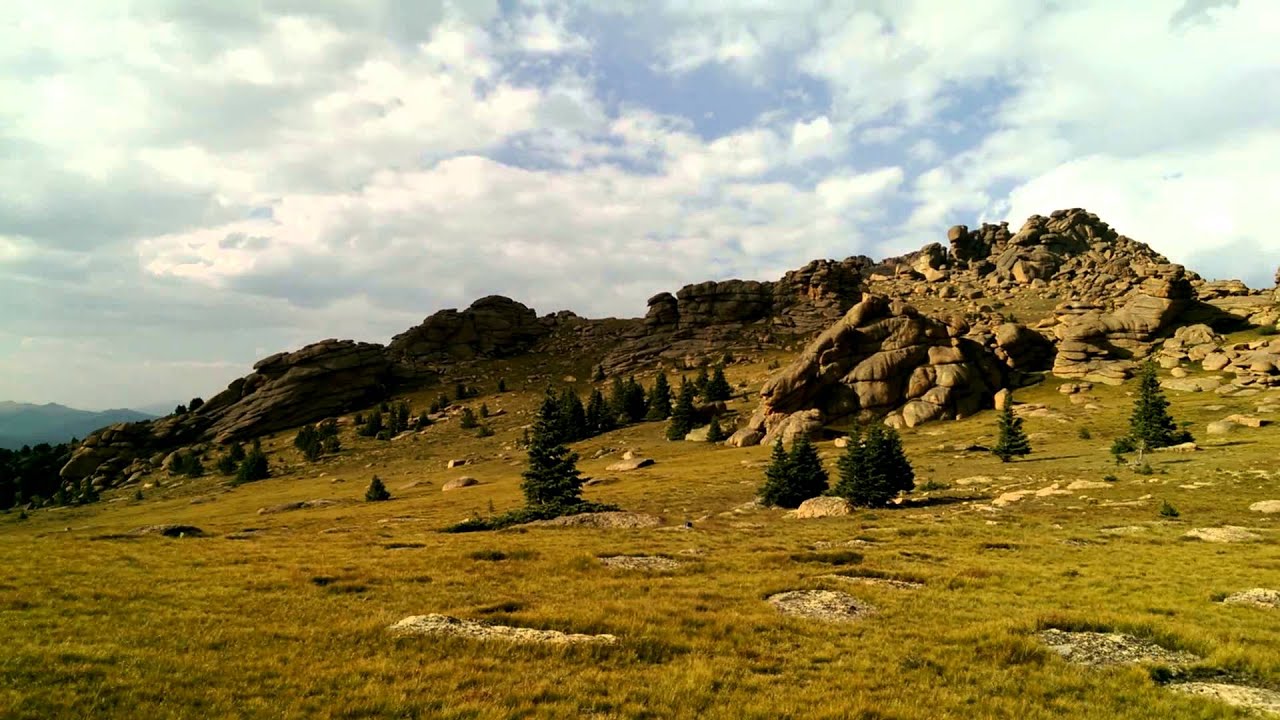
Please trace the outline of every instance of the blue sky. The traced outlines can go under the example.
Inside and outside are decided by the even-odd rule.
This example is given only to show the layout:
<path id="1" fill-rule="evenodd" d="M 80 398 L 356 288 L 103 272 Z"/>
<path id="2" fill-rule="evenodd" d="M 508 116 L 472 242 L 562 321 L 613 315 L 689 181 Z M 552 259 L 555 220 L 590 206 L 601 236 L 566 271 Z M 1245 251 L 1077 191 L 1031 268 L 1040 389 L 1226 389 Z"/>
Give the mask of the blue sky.
<path id="1" fill-rule="evenodd" d="M 264 355 L 332 336 L 382 342 L 434 311 L 502 292 L 547 313 L 566 308 L 591 316 L 638 316 L 650 294 L 713 277 L 773 278 L 816 257 L 897 254 L 943 238 L 949 225 L 1003 220 L 1017 226 L 1029 215 L 1079 205 L 1202 274 L 1267 286 L 1280 258 L 1267 199 L 1280 196 L 1280 6 L 1266 0 L 1152 0 L 1145 2 L 994 0 L 965 4 L 934 0 L 629 2 L 453 2 L 282 0 L 62 2 L 0 8 L 0 339 L 0 398 L 98 408 L 210 396 Z"/>

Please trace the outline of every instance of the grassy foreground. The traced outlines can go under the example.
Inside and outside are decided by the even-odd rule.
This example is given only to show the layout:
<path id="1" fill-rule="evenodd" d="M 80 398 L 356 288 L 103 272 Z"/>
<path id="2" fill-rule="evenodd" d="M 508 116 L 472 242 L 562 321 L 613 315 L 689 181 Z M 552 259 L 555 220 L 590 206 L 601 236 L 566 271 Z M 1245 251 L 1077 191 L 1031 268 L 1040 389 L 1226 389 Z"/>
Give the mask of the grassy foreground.
<path id="1" fill-rule="evenodd" d="M 144 500 L 119 490 L 97 506 L 0 516 L 0 717 L 543 718 L 1238 718 L 1244 712 L 1162 688 L 1143 667 L 1085 671 L 1054 657 L 1031 636 L 1041 627 L 1109 627 L 1148 636 L 1204 656 L 1197 672 L 1224 672 L 1258 686 L 1280 687 L 1280 623 L 1276 611 L 1214 603 L 1222 594 L 1254 587 L 1280 588 L 1280 545 L 1276 517 L 1248 511 L 1250 503 L 1280 498 L 1280 429 L 1273 425 L 1218 438 L 1204 436 L 1205 424 L 1268 399 L 1172 394 L 1174 417 L 1194 422 L 1200 453 L 1150 455 L 1152 475 L 1115 465 L 1106 448 L 1125 426 L 1133 386 L 1096 388 L 1090 408 L 1056 392 L 1057 381 L 1019 392 L 1020 402 L 1047 404 L 1049 412 L 1026 420 L 1035 454 L 1010 464 L 961 448 L 994 440 L 995 413 L 903 431 L 922 491 L 901 507 L 819 520 L 793 520 L 780 511 L 741 508 L 754 497 L 769 448 L 734 449 L 664 441 L 660 423 L 641 424 L 578 444 L 584 475 L 607 480 L 585 489 L 587 498 L 665 517 L 667 527 L 643 530 L 539 528 L 453 536 L 436 531 L 463 518 L 516 507 L 523 456 L 514 446 L 547 380 L 524 381 L 525 367 L 508 365 L 484 370 L 512 377 L 512 392 L 475 399 L 506 413 L 489 421 L 496 435 L 479 439 L 452 421 L 392 443 L 357 438 L 344 424 L 341 455 L 308 465 L 281 435 L 266 442 L 278 477 L 232 489 L 213 476 L 144 490 Z M 620 636 L 618 646 L 562 649 L 390 635 L 385 627 L 405 616 L 434 612 L 507 624 Z M 854 623 L 832 624 L 781 617 L 763 598 L 779 590 L 837 588 L 872 603 L 878 612 Z M 604 568 L 599 555 L 661 554 L 684 562 L 678 570 L 652 573 Z M 1183 538 L 1187 529 L 1225 525 L 1252 527 L 1261 541 L 1217 545 Z M 925 582 L 913 591 L 823 578 L 840 571 L 878 571 Z M 211 535 L 203 538 L 107 537 L 154 523 L 193 523 Z M 658 463 L 626 474 L 605 472 L 618 453 L 591 459 L 599 448 L 637 449 Z M 336 500 L 331 506 L 259 515 L 259 508 L 313 498 Z M 381 475 L 394 497 L 384 504 L 360 501 L 371 475 Z M 730 379 L 757 389 L 767 370 L 762 364 L 730 368 Z M 445 481 L 473 475 L 480 485 L 441 493 Z M 991 500 L 1017 490 L 1041 491 L 997 507 Z M 1066 491 L 1072 481 L 1104 481 L 1103 487 Z M 837 448 L 819 444 L 833 475 Z M 1163 500 L 1180 510 L 1179 518 L 1160 517 Z M 449 459 L 470 459 L 466 467 L 446 470 Z M 412 398 L 416 412 L 435 392 Z"/>

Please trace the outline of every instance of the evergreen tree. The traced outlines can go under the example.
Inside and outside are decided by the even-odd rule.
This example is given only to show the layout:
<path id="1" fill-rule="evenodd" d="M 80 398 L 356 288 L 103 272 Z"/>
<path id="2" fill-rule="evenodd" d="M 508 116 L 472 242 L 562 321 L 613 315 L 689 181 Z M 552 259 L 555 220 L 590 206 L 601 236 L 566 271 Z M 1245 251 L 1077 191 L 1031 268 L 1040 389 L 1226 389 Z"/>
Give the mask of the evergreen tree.
<path id="1" fill-rule="evenodd" d="M 647 413 L 647 407 L 646 394 L 643 388 L 632 375 L 626 382 L 624 392 L 624 413 L 629 424 L 642 421 Z"/>
<path id="2" fill-rule="evenodd" d="M 589 435 L 595 435 L 610 431 L 614 428 L 616 415 L 612 414 L 609 407 L 602 394 L 598 389 L 594 389 L 591 394 L 585 410 L 585 419 Z"/>
<path id="3" fill-rule="evenodd" d="M 605 381 L 605 376 L 602 365 L 596 365 L 593 370 L 592 382 L 599 383 Z"/>
<path id="4" fill-rule="evenodd" d="M 319 431 L 313 426 L 307 425 L 300 428 L 294 439 L 294 446 L 303 453 L 304 457 L 309 461 L 313 461 L 318 460 L 322 452 L 322 442 Z"/>
<path id="5" fill-rule="evenodd" d="M 726 437 L 717 417 L 713 416 L 711 419 L 708 429 L 707 439 L 709 442 L 716 443 L 723 441 Z"/>
<path id="6" fill-rule="evenodd" d="M 465 407 L 462 412 L 460 420 L 460 427 L 463 429 L 473 429 L 478 427 L 478 421 L 470 407 Z"/>
<path id="7" fill-rule="evenodd" d="M 480 418 L 485 419 L 489 417 L 490 412 L 488 408 L 486 403 L 482 403 L 479 410 L 479 414 Z"/>
<path id="8" fill-rule="evenodd" d="M 341 451 L 341 444 L 338 437 L 335 433 L 334 435 L 326 435 L 321 442 L 321 449 L 324 454 L 335 454 Z"/>
<path id="9" fill-rule="evenodd" d="M 196 397 L 189 401 L 187 408 L 191 412 L 195 412 L 204 405 L 204 401 L 201 397 Z"/>
<path id="10" fill-rule="evenodd" d="M 396 433 L 402 432 L 409 429 L 411 414 L 410 405 L 406 402 L 402 401 L 397 405 L 395 414 L 397 421 Z"/>
<path id="11" fill-rule="evenodd" d="M 991 452 L 1004 462 L 1008 462 L 1015 456 L 1028 455 L 1031 451 L 1029 440 L 1022 428 L 1023 419 L 1013 414 L 1011 397 L 998 416 L 998 440 Z"/>
<path id="12" fill-rule="evenodd" d="M 648 410 L 646 414 L 646 420 L 665 420 L 672 413 L 671 389 L 665 373 L 659 372 L 649 393 L 648 402 Z"/>
<path id="13" fill-rule="evenodd" d="M 417 418 L 415 424 L 416 429 L 420 430 L 424 429 L 432 424 L 432 422 L 427 412 L 421 412 Z"/>
<path id="14" fill-rule="evenodd" d="M 369 502 L 374 502 L 385 501 L 391 499 L 391 495 L 380 478 L 376 475 L 374 475 L 365 493 L 365 500 Z"/>
<path id="15" fill-rule="evenodd" d="M 687 380 L 682 379 L 680 389 L 675 406 L 672 411 L 666 430 L 666 436 L 668 440 L 677 441 L 682 440 L 693 428 L 695 417 L 695 411 L 693 403 L 694 393 L 693 387 Z"/>
<path id="16" fill-rule="evenodd" d="M 575 391 L 567 387 L 562 390 L 559 400 L 559 417 L 560 431 L 557 442 L 574 442 L 587 437 L 587 425 L 585 411 L 579 397 Z"/>
<path id="17" fill-rule="evenodd" d="M 497 382 L 497 386 L 496 387 L 497 393 L 505 393 L 507 389 L 505 377 L 500 377 Z"/>
<path id="18" fill-rule="evenodd" d="M 562 419 L 560 415 L 560 405 L 549 389 L 533 427 L 528 444 L 528 467 L 523 473 L 522 489 L 529 507 L 552 509 L 563 508 L 581 502 L 581 488 L 583 481 L 576 466 L 578 455 L 570 451 L 562 442 Z"/>
<path id="19" fill-rule="evenodd" d="M 1168 410 L 1169 404 L 1160 387 L 1155 364 L 1147 360 L 1140 373 L 1139 392 L 1130 419 L 1130 438 L 1135 446 L 1142 449 L 1153 449 L 1188 442 L 1192 439 L 1190 433 L 1184 430 L 1179 430 Z"/>
<path id="20" fill-rule="evenodd" d="M 459 402 L 460 402 L 468 398 L 469 394 L 466 385 L 461 382 L 455 383 L 454 394 L 454 399 Z"/>
<path id="21" fill-rule="evenodd" d="M 82 482 L 78 502 L 82 504 L 87 504 L 97 502 L 100 498 L 99 492 L 91 480 L 86 478 Z"/>
<path id="22" fill-rule="evenodd" d="M 234 484 L 242 484 L 267 478 L 270 474 L 268 460 L 261 447 L 260 441 L 255 439 L 250 450 L 246 453 L 244 458 L 239 464 Z"/>
<path id="23" fill-rule="evenodd" d="M 609 396 L 609 408 L 615 420 L 614 425 L 616 426 L 630 421 L 625 420 L 627 407 L 627 400 L 626 387 L 621 378 L 615 376 L 611 382 Z"/>
<path id="24" fill-rule="evenodd" d="M 175 409 L 173 415 L 183 415 L 187 413 L 187 408 L 184 404 L 179 404 Z"/>
<path id="25" fill-rule="evenodd" d="M 732 395 L 732 389 L 726 378 L 722 367 L 717 366 L 714 371 L 710 379 L 706 384 L 703 394 L 705 399 L 710 402 L 723 401 L 729 400 Z"/>
<path id="26" fill-rule="evenodd" d="M 375 437 L 384 430 L 384 418 L 381 410 L 375 410 L 367 416 L 365 424 L 357 428 L 357 432 L 360 436 L 367 437 Z"/>
<path id="27" fill-rule="evenodd" d="M 693 385 L 697 395 L 706 399 L 706 388 L 710 381 L 710 379 L 706 368 L 704 365 L 700 370 L 693 383 Z"/>
<path id="28" fill-rule="evenodd" d="M 792 457 L 786 451 L 779 436 L 774 445 L 770 461 L 765 471 L 765 480 L 759 491 L 761 501 L 765 506 L 791 508 L 797 507 L 808 497 L 800 497 L 795 488 L 792 469 Z"/>
<path id="29" fill-rule="evenodd" d="M 192 452 L 187 455 L 186 461 L 184 464 L 183 473 L 186 477 L 193 478 L 202 477 L 205 473 L 205 468 L 198 453 Z"/>
<path id="30" fill-rule="evenodd" d="M 902 448 L 900 438 L 895 431 L 880 424 L 873 424 L 863 432 L 856 427 L 845 453 L 837 462 L 839 478 L 833 493 L 848 500 L 852 505 L 871 507 L 883 506 L 900 492 L 908 492 L 914 488 L 914 472 Z"/>
<path id="31" fill-rule="evenodd" d="M 806 435 L 802 435 L 793 444 L 789 457 L 792 486 L 800 502 L 825 493 L 828 488 L 828 474 L 823 465 L 816 448 Z"/>

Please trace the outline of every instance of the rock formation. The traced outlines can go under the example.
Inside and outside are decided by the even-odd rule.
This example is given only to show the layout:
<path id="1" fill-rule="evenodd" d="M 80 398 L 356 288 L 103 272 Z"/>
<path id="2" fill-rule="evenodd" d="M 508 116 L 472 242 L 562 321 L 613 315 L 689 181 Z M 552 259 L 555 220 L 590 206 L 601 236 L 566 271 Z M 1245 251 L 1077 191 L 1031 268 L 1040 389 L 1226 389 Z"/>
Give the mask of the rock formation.
<path id="1" fill-rule="evenodd" d="M 540 322 L 534 310 L 518 302 L 502 296 L 489 296 L 478 300 L 465 310 L 448 309 L 440 311 L 425 319 L 423 323 L 393 338 L 386 351 L 393 361 L 411 369 L 436 363 L 487 357 L 505 357 L 526 351 L 551 330 L 547 323 Z"/>
<path id="2" fill-rule="evenodd" d="M 910 426 L 937 419 L 963 417 L 991 405 L 993 394 L 1006 384 L 1006 368 L 979 343 L 965 336 L 967 325 L 953 320 L 950 324 L 922 314 L 903 302 L 868 294 L 836 323 L 808 345 L 799 358 L 770 378 L 761 391 L 762 403 L 747 425 L 730 439 L 730 445 L 748 445 L 782 436 L 787 441 L 800 434 L 815 434 L 826 424 L 858 416 L 878 416 L 890 413 L 889 423 Z"/>

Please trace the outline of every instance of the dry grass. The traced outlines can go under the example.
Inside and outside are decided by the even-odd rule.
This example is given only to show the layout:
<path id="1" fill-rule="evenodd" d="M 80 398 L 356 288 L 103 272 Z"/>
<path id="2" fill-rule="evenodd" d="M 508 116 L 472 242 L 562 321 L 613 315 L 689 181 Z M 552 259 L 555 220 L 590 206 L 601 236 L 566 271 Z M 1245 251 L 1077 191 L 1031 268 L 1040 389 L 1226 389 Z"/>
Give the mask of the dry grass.
<path id="1" fill-rule="evenodd" d="M 469 516 L 516 507 L 523 455 L 512 447 L 547 378 L 525 382 L 533 364 L 484 368 L 483 389 L 503 374 L 514 392 L 476 399 L 507 413 L 489 421 L 497 435 L 481 439 L 443 422 L 419 437 L 389 443 L 357 438 L 345 426 L 340 457 L 305 465 L 284 434 L 267 442 L 280 476 L 233 490 L 214 477 L 148 490 L 142 502 L 120 490 L 100 506 L 0 517 L 0 716 L 10 718 L 95 717 L 750 718 L 1231 718 L 1245 715 L 1207 700 L 1165 691 L 1139 667 L 1085 673 L 1048 654 L 1031 636 L 1040 627 L 1103 627 L 1138 632 L 1204 655 L 1201 671 L 1222 671 L 1266 685 L 1280 686 L 1280 625 L 1272 612 L 1211 602 L 1214 595 L 1252 587 L 1280 587 L 1280 527 L 1247 506 L 1280 496 L 1280 428 L 1244 430 L 1191 455 L 1151 455 L 1152 477 L 1115 466 L 1106 449 L 1127 419 L 1130 387 L 1095 389 L 1099 411 L 1070 403 L 1053 382 L 1018 393 L 1021 401 L 1046 403 L 1069 420 L 1028 419 L 1035 454 L 1014 464 L 951 449 L 994 439 L 992 414 L 907 431 L 903 437 L 920 479 L 946 486 L 896 508 L 801 522 L 771 510 L 731 511 L 753 499 L 768 448 L 732 449 L 663 441 L 658 423 L 630 428 L 580 444 L 584 474 L 614 480 L 587 489 L 587 498 L 664 516 L 672 530 L 534 529 L 446 536 L 436 530 Z M 434 612 L 510 624 L 620 636 L 616 647 L 554 649 L 392 636 L 384 628 L 404 616 Z M 782 617 L 763 600 L 772 592 L 808 588 L 838 589 L 870 602 L 879 612 L 855 624 L 835 626 Z M 1207 421 L 1252 408 L 1258 398 L 1224 399 L 1212 394 L 1175 396 L 1173 411 L 1202 430 Z M 1263 542 L 1222 546 L 1181 539 L 1187 529 L 1221 524 L 1259 527 Z M 989 509 L 989 499 L 1004 492 L 1101 478 L 1117 475 L 1105 489 L 1026 497 L 1002 509 Z M 601 565 L 598 556 L 655 554 L 688 561 L 663 573 L 617 572 Z M 93 539 L 161 522 L 197 524 L 210 538 Z M 590 459 L 600 447 L 637 448 L 659 462 L 638 472 L 605 473 L 614 456 Z M 911 592 L 820 577 L 857 568 L 866 577 L 908 578 L 925 584 Z M 261 507 L 319 498 L 339 500 L 334 506 L 259 516 Z M 383 504 L 359 501 L 372 474 L 383 477 L 395 498 Z M 730 379 L 759 387 L 769 357 L 730 370 Z M 439 487 L 464 473 L 482 484 L 445 493 Z M 1157 516 L 1162 499 L 1182 511 L 1176 522 Z M 551 377 L 588 377 L 587 368 L 558 368 Z M 1126 525 L 1146 530 L 1110 535 L 1101 530 Z M 474 464 L 446 471 L 452 458 L 469 458 Z M 830 469 L 839 450 L 821 443 Z M 415 411 L 437 393 L 413 397 Z M 956 483 L 981 474 L 991 483 Z"/>

